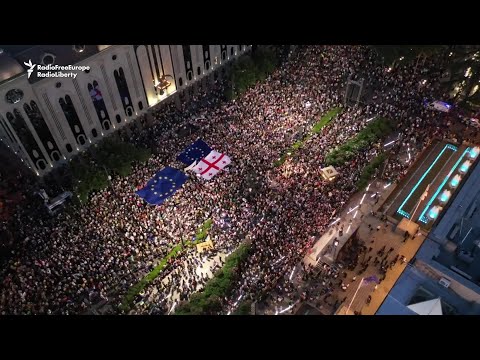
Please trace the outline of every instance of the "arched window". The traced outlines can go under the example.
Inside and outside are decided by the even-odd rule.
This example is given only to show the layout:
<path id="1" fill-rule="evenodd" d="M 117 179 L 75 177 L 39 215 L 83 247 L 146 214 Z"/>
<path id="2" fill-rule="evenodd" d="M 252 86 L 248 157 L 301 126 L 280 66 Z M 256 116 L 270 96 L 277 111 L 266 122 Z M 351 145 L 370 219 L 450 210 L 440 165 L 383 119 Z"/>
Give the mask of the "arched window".
<path id="1" fill-rule="evenodd" d="M 190 82 L 192 80 L 193 76 L 191 71 L 190 70 L 187 74 L 187 78 Z"/>
<path id="2" fill-rule="evenodd" d="M 179 81 L 179 85 L 180 87 L 183 86 L 183 80 L 180 76 L 178 80 Z"/>
<path id="3" fill-rule="evenodd" d="M 117 113 L 116 118 L 117 123 L 121 123 L 121 119 L 120 114 L 119 116 Z"/>
<path id="4" fill-rule="evenodd" d="M 52 160 L 56 160 L 52 157 L 55 151 L 59 151 L 58 147 L 54 139 L 52 134 L 45 121 L 35 101 L 31 101 L 29 106 L 26 102 L 24 105 L 24 110 L 31 123 L 45 148 L 51 151 L 49 155 Z"/>
<path id="5" fill-rule="evenodd" d="M 125 113 L 130 117 L 133 112 L 133 107 L 130 95 L 126 78 L 122 67 L 120 67 L 118 71 L 116 70 L 114 71 L 114 75 L 120 97 L 121 98 Z"/>
<path id="6" fill-rule="evenodd" d="M 81 141 L 79 135 L 86 136 L 84 131 L 72 100 L 69 95 L 65 95 L 65 99 L 61 98 L 59 99 L 59 103 L 63 111 L 71 130 L 74 135 L 76 139 L 77 143 L 81 145 Z"/>
<path id="7" fill-rule="evenodd" d="M 201 75 L 201 69 L 199 65 L 197 68 L 197 75 Z"/>
<path id="8" fill-rule="evenodd" d="M 107 109 L 103 96 L 99 86 L 98 82 L 94 80 L 93 83 L 89 83 L 87 86 L 88 91 L 97 114 L 98 119 L 104 130 L 108 130 L 107 125 L 109 128 L 110 122 L 109 115 Z"/>
<path id="9" fill-rule="evenodd" d="M 234 47 L 232 46 L 230 50 L 231 50 L 230 53 L 231 56 L 235 55 L 234 54 Z"/>

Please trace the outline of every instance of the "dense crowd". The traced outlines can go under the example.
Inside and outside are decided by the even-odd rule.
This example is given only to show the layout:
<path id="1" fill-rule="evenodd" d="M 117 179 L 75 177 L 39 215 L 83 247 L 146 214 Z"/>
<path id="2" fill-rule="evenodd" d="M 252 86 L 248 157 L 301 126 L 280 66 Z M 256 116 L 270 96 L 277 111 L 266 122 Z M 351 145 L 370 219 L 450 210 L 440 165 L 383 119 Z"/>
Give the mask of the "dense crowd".
<path id="1" fill-rule="evenodd" d="M 383 116 L 397 121 L 401 142 L 392 150 L 384 176 L 394 180 L 407 169 L 395 154 L 408 145 L 412 150 L 411 159 L 434 137 L 448 136 L 448 128 L 441 123 L 442 116 L 423 107 L 423 98 L 434 96 L 435 58 L 416 71 L 413 66 L 390 71 L 379 65 L 372 50 L 362 46 L 301 46 L 265 81 L 251 88 L 238 99 L 228 102 L 223 99 L 224 83 L 220 79 L 206 90 L 196 94 L 178 110 L 172 102 L 151 113 L 155 123 L 147 129 L 148 121 L 142 121 L 144 129 L 122 134 L 125 140 L 154 149 L 154 154 L 146 165 L 136 165 L 132 174 L 124 178 L 114 178 L 108 189 L 93 195 L 88 204 L 60 214 L 56 218 L 39 217 L 37 213 L 19 212 L 10 224 L 18 243 L 0 277 L 0 314 L 63 314 L 82 313 L 98 302 L 109 302 L 116 309 L 126 291 L 155 266 L 181 238 L 192 239 L 201 225 L 210 217 L 215 222 L 210 233 L 215 249 L 199 255 L 194 248 L 185 249 L 179 256 L 172 258 L 160 276 L 140 294 L 134 307 L 134 313 L 168 314 L 174 305 L 200 289 L 228 254 L 245 241 L 251 244 L 249 258 L 242 264 L 233 295 L 224 301 L 225 312 L 231 310 L 240 299 L 257 298 L 267 295 L 301 258 L 316 236 L 324 232 L 334 211 L 340 209 L 355 191 L 355 184 L 364 166 L 383 149 L 381 141 L 337 169 L 341 175 L 334 184 L 324 182 L 319 174 L 328 151 L 355 135 L 374 116 Z M 228 155 L 233 161 L 229 169 L 207 182 L 192 177 L 175 196 L 160 207 L 149 206 L 134 194 L 160 169 L 167 165 L 182 169 L 183 165 L 176 160 L 176 155 L 197 138 L 202 138 L 213 148 Z M 299 136 L 305 134 L 318 119 L 317 115 L 341 105 L 346 78 L 360 74 L 367 76 L 367 85 L 373 92 L 368 104 L 347 108 L 282 166 L 276 168 L 273 164 Z M 180 131 L 189 123 L 195 130 L 185 134 Z"/>

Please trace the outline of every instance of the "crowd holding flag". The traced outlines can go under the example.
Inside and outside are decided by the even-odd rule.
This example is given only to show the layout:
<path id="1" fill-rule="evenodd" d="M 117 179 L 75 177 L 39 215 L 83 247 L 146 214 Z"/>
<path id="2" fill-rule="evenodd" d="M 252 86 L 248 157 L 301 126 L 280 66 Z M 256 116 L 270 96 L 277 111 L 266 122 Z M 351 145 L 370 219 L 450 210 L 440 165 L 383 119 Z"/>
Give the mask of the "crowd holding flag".
<path id="1" fill-rule="evenodd" d="M 191 170 L 204 179 L 209 180 L 231 163 L 231 159 L 226 155 L 211 149 L 203 140 L 199 139 L 184 150 L 176 159 L 188 165 L 183 171 Z M 144 187 L 135 193 L 151 205 L 161 205 L 165 200 L 173 195 L 187 181 L 188 177 L 184 172 L 170 167 L 166 167 L 160 171 L 151 179 L 147 183 Z"/>
<path id="2" fill-rule="evenodd" d="M 165 168 L 155 174 L 155 175 L 146 185 L 143 189 L 137 191 L 136 194 L 143 198 L 148 203 L 152 205 L 160 205 L 168 198 L 175 194 L 176 191 L 181 188 L 188 178 L 188 176 L 179 170 L 169 167 L 165 167 Z"/>
<path id="3" fill-rule="evenodd" d="M 178 155 L 177 159 L 187 165 L 189 165 L 206 157 L 212 150 L 203 140 L 199 139 L 189 146 L 179 155 Z"/>
<path id="4" fill-rule="evenodd" d="M 230 158 L 226 155 L 218 152 L 213 149 L 205 158 L 200 160 L 192 169 L 192 170 L 204 179 L 209 180 L 214 176 L 221 170 L 228 166 L 231 162 Z"/>

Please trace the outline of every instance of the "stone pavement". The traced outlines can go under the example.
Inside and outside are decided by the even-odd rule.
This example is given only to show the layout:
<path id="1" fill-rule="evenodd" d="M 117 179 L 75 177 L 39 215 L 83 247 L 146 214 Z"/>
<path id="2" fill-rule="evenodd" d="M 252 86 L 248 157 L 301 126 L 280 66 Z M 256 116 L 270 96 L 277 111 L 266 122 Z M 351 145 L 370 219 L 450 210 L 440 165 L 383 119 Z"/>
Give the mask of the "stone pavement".
<path id="1" fill-rule="evenodd" d="M 354 195 L 345 208 L 337 217 L 338 222 L 331 226 L 329 230 L 322 235 L 302 261 L 306 264 L 314 266 L 320 261 L 332 264 L 339 251 L 363 221 L 363 218 L 368 215 L 373 211 L 377 211 L 395 188 L 394 184 L 390 185 L 380 181 L 372 181 L 370 187 L 364 191 Z M 334 244 L 335 237 L 339 243 L 336 250 Z M 339 231 L 343 226 L 343 232 L 341 237 Z M 374 196 L 377 192 L 378 196 Z"/>
<path id="2" fill-rule="evenodd" d="M 424 235 L 420 235 L 409 239 L 403 242 L 403 235 L 394 231 L 394 225 L 388 222 L 381 221 L 378 217 L 368 216 L 358 231 L 358 236 L 365 244 L 368 248 L 372 246 L 372 250 L 364 255 L 360 255 L 362 259 L 368 256 L 372 256 L 367 269 L 361 276 L 358 273 L 360 266 L 357 266 L 354 271 L 345 271 L 347 275 L 344 282 L 350 284 L 347 290 L 338 289 L 333 295 L 335 298 L 344 300 L 341 309 L 336 313 L 343 316 L 350 305 L 350 313 L 356 312 L 366 315 L 374 315 L 399 277 L 406 267 L 406 263 L 399 260 L 392 267 L 388 269 L 383 280 L 375 287 L 375 283 L 366 284 L 359 286 L 361 279 L 374 275 L 381 280 L 383 276 L 378 265 L 376 267 L 373 263 L 378 251 L 384 247 L 386 252 L 391 248 L 394 248 L 388 257 L 388 263 L 393 261 L 397 254 L 405 256 L 407 262 L 412 259 L 425 239 Z M 367 299 L 370 294 L 371 298 L 370 303 L 367 305 Z M 373 230 L 369 230 L 368 225 L 372 226 Z M 356 280 L 352 281 L 354 276 L 356 276 Z M 376 229 L 380 226 L 379 230 Z"/>

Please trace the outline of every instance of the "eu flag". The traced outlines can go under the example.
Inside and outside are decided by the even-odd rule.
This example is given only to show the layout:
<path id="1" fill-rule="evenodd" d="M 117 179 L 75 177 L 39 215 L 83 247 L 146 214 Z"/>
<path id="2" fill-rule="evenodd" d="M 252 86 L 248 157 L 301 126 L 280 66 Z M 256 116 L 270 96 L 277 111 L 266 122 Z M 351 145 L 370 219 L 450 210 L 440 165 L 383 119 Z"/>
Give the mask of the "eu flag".
<path id="1" fill-rule="evenodd" d="M 193 162 L 198 161 L 206 157 L 212 150 L 203 140 L 199 139 L 185 149 L 177 158 L 180 161 L 188 165 L 192 164 Z"/>
<path id="2" fill-rule="evenodd" d="M 185 183 L 188 178 L 184 173 L 176 169 L 169 167 L 167 167 L 156 173 L 154 177 L 150 180 L 145 187 L 137 191 L 136 194 L 143 198 L 148 203 L 154 205 L 161 205 L 164 201 L 175 193 Z"/>

